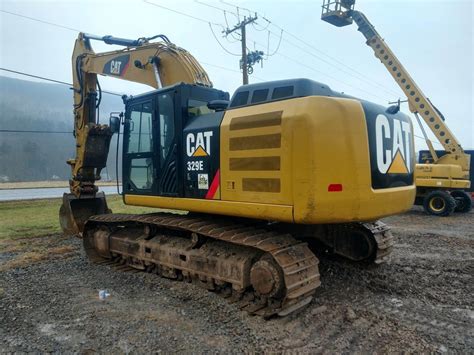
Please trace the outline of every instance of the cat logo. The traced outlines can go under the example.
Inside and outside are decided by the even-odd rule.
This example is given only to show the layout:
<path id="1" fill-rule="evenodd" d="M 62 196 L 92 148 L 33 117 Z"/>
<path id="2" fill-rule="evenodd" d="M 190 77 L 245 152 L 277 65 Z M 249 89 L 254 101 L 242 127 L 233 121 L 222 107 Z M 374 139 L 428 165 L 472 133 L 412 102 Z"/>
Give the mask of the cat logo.
<path id="1" fill-rule="evenodd" d="M 111 74 L 120 75 L 120 70 L 122 63 L 121 61 L 116 60 L 112 60 L 110 63 L 110 72 Z"/>
<path id="2" fill-rule="evenodd" d="M 409 164 L 411 155 L 410 149 L 411 139 L 411 127 L 409 123 L 394 118 L 392 127 L 387 117 L 381 114 L 376 117 L 375 128 L 376 138 L 377 168 L 381 174 L 409 174 L 411 171 L 411 165 Z"/>
<path id="3" fill-rule="evenodd" d="M 130 54 L 126 54 L 128 55 L 123 55 L 117 56 L 108 61 L 104 64 L 103 71 L 104 74 L 116 75 L 117 76 L 122 76 L 127 72 L 129 65 L 130 58 Z"/>
<path id="4" fill-rule="evenodd" d="M 213 135 L 213 131 L 208 131 L 204 132 L 190 133 L 186 136 L 186 150 L 188 157 L 203 157 L 211 155 L 211 138 Z"/>

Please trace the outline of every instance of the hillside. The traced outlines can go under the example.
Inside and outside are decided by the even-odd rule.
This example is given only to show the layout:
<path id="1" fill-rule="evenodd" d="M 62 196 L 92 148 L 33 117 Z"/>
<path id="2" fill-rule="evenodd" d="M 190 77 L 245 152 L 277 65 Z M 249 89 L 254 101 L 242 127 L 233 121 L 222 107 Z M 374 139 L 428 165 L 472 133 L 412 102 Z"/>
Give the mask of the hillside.
<path id="1" fill-rule="evenodd" d="M 73 132 L 73 116 L 72 109 L 73 105 L 72 92 L 67 86 L 56 84 L 33 82 L 0 76 L 0 130 L 20 130 Z M 48 180 L 54 177 L 66 181 L 70 175 L 70 168 L 65 162 L 74 155 L 74 139 L 71 133 L 24 133 L 0 132 L 0 179 L 7 177 L 9 181 L 25 181 Z M 103 122 L 108 121 L 109 112 L 123 110 L 122 98 L 104 94 L 102 103 L 100 116 Z M 114 178 L 115 162 L 115 138 L 112 142 L 108 172 Z"/>

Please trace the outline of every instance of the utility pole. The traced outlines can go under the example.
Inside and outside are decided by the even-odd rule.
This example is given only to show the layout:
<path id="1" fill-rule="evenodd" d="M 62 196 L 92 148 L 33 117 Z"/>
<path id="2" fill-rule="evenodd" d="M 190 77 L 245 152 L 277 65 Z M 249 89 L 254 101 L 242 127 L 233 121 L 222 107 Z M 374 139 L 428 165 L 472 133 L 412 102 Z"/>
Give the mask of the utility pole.
<path id="1" fill-rule="evenodd" d="M 223 31 L 227 36 L 235 31 L 240 30 L 241 36 L 242 51 L 241 66 L 243 74 L 243 84 L 246 85 L 248 84 L 248 60 L 247 56 L 246 33 L 246 26 L 256 21 L 258 17 L 257 17 L 256 13 L 254 17 L 244 17 L 243 21 L 239 22 L 234 28 Z"/>

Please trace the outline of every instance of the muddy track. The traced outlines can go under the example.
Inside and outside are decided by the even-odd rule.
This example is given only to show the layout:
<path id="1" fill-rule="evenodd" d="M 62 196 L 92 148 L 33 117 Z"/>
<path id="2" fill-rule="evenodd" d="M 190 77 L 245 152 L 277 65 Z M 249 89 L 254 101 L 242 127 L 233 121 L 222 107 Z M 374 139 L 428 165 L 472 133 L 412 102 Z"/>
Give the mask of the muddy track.
<path id="1" fill-rule="evenodd" d="M 318 266 L 319 261 L 304 243 L 298 241 L 288 234 L 280 233 L 254 221 L 240 222 L 230 219 L 214 217 L 194 217 L 162 213 L 142 215 L 102 215 L 91 218 L 87 224 L 84 234 L 84 246 L 91 259 L 98 259 L 99 255 L 94 248 L 94 233 L 105 227 L 111 230 L 118 227 L 131 229 L 139 225 L 149 229 L 156 228 L 166 234 L 178 231 L 186 233 L 191 244 L 180 244 L 171 254 L 182 253 L 194 247 L 191 240 L 194 235 L 196 239 L 195 244 L 200 244 L 199 238 L 206 238 L 221 242 L 223 248 L 202 253 L 197 252 L 187 256 L 182 254 L 184 260 L 169 260 L 163 264 L 163 257 L 152 258 L 153 246 L 159 251 L 164 243 L 174 243 L 173 238 L 154 236 L 133 245 L 142 245 L 139 249 L 148 249 L 149 253 L 118 254 L 115 258 L 115 262 L 152 272 L 156 270 L 159 275 L 166 276 L 171 274 L 171 278 L 193 282 L 204 283 L 204 287 L 215 291 L 243 310 L 251 314 L 257 314 L 266 318 L 276 315 L 284 316 L 309 304 L 320 281 Z M 250 268 L 251 259 L 240 274 L 243 279 L 232 282 L 227 278 L 223 279 L 217 271 L 201 272 L 201 260 L 212 260 L 212 256 L 219 265 L 218 269 L 238 267 L 254 250 L 258 250 L 265 254 Z M 252 273 L 258 263 L 263 266 L 256 272 L 265 272 L 264 278 L 273 277 L 271 285 L 267 283 L 260 289 L 273 288 L 266 294 L 253 290 L 246 290 L 252 280 Z M 237 264 L 228 267 L 224 259 L 234 258 L 240 256 Z M 108 235 L 107 243 L 112 249 L 113 238 Z M 132 244 L 123 250 L 127 253 L 132 248 Z M 248 248 L 241 250 L 232 250 L 233 247 Z M 124 244 L 126 237 L 116 241 Z M 231 270 L 226 270 L 224 274 L 231 274 Z M 192 261 L 197 259 L 195 269 Z M 244 282 L 249 273 L 247 284 Z M 270 272 L 276 274 L 271 277 Z M 167 273 L 163 272 L 165 266 Z"/>

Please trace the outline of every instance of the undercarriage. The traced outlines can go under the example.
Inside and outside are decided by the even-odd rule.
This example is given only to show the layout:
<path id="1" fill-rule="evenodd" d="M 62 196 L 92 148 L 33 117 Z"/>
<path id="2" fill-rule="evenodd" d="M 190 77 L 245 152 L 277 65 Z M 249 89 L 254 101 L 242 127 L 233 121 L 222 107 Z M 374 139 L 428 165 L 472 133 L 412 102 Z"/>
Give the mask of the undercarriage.
<path id="1" fill-rule="evenodd" d="M 217 216 L 201 215 L 180 215 L 160 213 L 140 215 L 105 214 L 91 217 L 86 223 L 83 235 L 84 246 L 88 256 L 93 262 L 114 264 L 158 274 L 167 278 L 196 283 L 229 299 L 232 303 L 236 302 L 242 310 L 268 318 L 275 315 L 285 316 L 307 305 L 311 301 L 320 282 L 318 259 L 305 241 L 312 237 L 327 246 L 333 252 L 353 260 L 379 263 L 385 261 L 392 248 L 393 238 L 387 227 L 381 222 L 361 224 L 357 223 L 344 225 L 305 227 L 294 226 L 295 232 L 289 233 L 289 225 L 244 219 L 231 219 Z"/>

